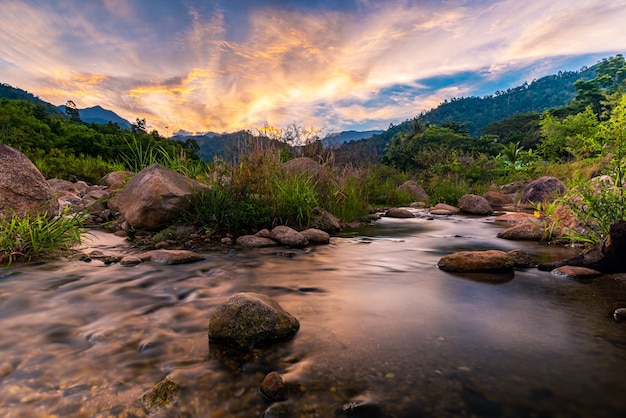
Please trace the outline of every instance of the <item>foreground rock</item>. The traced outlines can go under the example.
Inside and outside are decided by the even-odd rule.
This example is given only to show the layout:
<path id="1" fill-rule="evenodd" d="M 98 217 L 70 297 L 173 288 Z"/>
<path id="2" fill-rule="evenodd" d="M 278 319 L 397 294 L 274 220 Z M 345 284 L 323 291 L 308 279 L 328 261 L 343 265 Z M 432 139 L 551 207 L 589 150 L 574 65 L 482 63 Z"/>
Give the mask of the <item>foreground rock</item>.
<path id="1" fill-rule="evenodd" d="M 506 252 L 498 250 L 488 250 L 484 251 L 466 251 L 450 254 L 442 257 L 438 263 L 438 267 L 442 270 L 451 272 L 470 273 L 499 273 L 511 271 L 516 265 L 516 260 L 520 255 L 519 251 L 515 252 Z"/>
<path id="2" fill-rule="evenodd" d="M 603 241 L 586 250 L 581 254 L 566 260 L 550 263 L 539 264 L 538 269 L 546 271 L 551 271 L 559 267 L 565 266 L 586 267 L 600 272 L 606 274 L 626 272 L 626 221 L 619 221 L 610 226 L 609 236 Z"/>
<path id="3" fill-rule="evenodd" d="M 470 194 L 466 194 L 459 199 L 458 203 L 459 209 L 463 212 L 468 214 L 485 216 L 493 214 L 493 210 L 488 201 L 484 197 L 476 195 Z"/>
<path id="4" fill-rule="evenodd" d="M 19 218 L 29 213 L 47 213 L 50 217 L 57 216 L 59 209 L 59 203 L 53 193 L 53 189 L 41 173 L 24 154 L 9 146 L 0 143 L 0 216 L 10 217 L 15 213 Z"/>
<path id="5" fill-rule="evenodd" d="M 116 198 L 120 213 L 127 222 L 135 229 L 153 230 L 166 226 L 168 222 L 180 215 L 189 203 L 194 193 L 201 192 L 209 187 L 198 182 L 157 164 L 153 164 L 132 177 L 125 188 Z"/>
<path id="6" fill-rule="evenodd" d="M 218 306 L 210 318 L 208 335 L 210 341 L 222 343 L 241 349 L 247 350 L 259 345 L 285 340 L 293 337 L 298 330 L 300 325 L 298 320 L 286 311 L 273 299 L 268 296 L 261 294 L 244 292 L 233 295 L 224 303 Z"/>

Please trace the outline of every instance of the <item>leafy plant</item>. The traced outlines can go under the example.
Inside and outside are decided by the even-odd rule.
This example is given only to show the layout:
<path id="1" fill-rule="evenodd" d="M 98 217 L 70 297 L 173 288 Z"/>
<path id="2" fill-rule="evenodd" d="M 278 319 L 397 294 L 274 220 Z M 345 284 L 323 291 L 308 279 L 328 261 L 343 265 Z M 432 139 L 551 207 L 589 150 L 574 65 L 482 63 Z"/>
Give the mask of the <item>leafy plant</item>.
<path id="1" fill-rule="evenodd" d="M 69 252 L 74 246 L 81 243 L 83 237 L 87 232 L 82 228 L 84 216 L 80 213 L 70 214 L 68 206 L 59 216 L 49 219 L 47 213 L 32 215 L 22 217 L 14 216 L 0 218 L 0 262 L 10 264 L 17 260 L 30 260 L 36 258 L 47 257 Z"/>

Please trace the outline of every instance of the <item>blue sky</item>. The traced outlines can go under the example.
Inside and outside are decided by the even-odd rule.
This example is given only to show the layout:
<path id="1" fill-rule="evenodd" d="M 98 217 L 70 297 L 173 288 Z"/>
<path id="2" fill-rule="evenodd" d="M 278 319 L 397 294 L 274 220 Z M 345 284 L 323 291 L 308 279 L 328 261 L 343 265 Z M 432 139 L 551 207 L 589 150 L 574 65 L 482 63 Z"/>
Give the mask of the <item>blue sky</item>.
<path id="1" fill-rule="evenodd" d="M 190 0 L 2 0 L 0 19 L 0 81 L 18 87 L 57 105 L 72 99 L 80 108 L 100 105 L 131 121 L 140 118 L 166 136 L 182 129 L 191 132 L 253 130 L 266 125 L 281 127 L 292 123 L 331 131 L 382 129 L 425 111 L 452 97 L 489 94 L 562 70 L 575 70 L 626 50 L 626 0 L 551 0 L 505 0 L 501 1 L 459 0 L 429 1 L 413 0 L 271 1 L 223 0 L 204 1 Z"/>

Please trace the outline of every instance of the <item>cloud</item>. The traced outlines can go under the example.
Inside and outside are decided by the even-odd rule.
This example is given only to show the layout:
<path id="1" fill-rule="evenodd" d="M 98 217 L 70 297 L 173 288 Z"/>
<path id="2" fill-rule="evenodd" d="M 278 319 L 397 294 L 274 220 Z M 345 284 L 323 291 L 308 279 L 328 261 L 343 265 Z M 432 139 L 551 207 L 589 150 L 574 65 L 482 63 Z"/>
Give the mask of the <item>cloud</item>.
<path id="1" fill-rule="evenodd" d="M 19 86 L 57 104 L 73 99 L 80 107 L 100 104 L 131 120 L 144 117 L 158 130 L 222 131 L 253 128 L 264 124 L 283 125 L 294 122 L 337 130 L 357 126 L 379 129 L 413 116 L 448 98 L 507 88 L 513 80 L 539 76 L 585 57 L 596 58 L 625 50 L 626 42 L 621 30 L 626 17 L 624 0 L 605 1 L 575 0 L 569 2 L 453 0 L 441 2 L 409 1 L 376 2 L 363 0 L 342 2 L 278 0 L 272 1 L 199 1 L 169 2 L 106 0 L 100 2 L 56 1 L 45 2 L 6 0 L 0 18 L 0 71 L 8 78 L 0 81 Z"/>

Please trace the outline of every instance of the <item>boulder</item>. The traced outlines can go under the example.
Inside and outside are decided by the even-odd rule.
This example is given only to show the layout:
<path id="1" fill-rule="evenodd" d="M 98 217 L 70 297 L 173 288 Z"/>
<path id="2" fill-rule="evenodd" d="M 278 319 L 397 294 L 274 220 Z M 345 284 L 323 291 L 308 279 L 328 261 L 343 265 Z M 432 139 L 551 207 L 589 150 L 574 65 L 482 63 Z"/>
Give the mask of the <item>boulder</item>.
<path id="1" fill-rule="evenodd" d="M 409 210 L 405 208 L 391 208 L 386 211 L 384 216 L 392 218 L 413 218 L 415 217 L 413 213 Z"/>
<path id="2" fill-rule="evenodd" d="M 515 267 L 516 261 L 516 255 L 498 250 L 487 250 L 485 251 L 466 251 L 454 253 L 442 257 L 438 263 L 440 269 L 445 271 L 467 273 L 500 273 L 510 271 Z"/>
<path id="3" fill-rule="evenodd" d="M 493 191 L 489 191 L 482 195 L 490 205 L 492 209 L 502 210 L 503 208 L 508 206 L 514 204 L 513 198 L 509 195 L 499 192 Z"/>
<path id="4" fill-rule="evenodd" d="M 257 248 L 274 247 L 278 245 L 276 241 L 266 237 L 254 235 L 244 235 L 240 236 L 236 239 L 236 243 L 241 246 L 246 247 L 253 248 Z"/>
<path id="5" fill-rule="evenodd" d="M 328 244 L 330 241 L 330 236 L 327 232 L 314 228 L 310 228 L 300 232 L 303 237 L 311 244 Z"/>
<path id="6" fill-rule="evenodd" d="M 133 228 L 138 229 L 152 230 L 162 228 L 170 221 L 180 215 L 188 205 L 193 195 L 206 189 L 209 187 L 198 182 L 157 164 L 152 164 L 134 176 L 118 196 L 117 205 L 122 216 Z"/>
<path id="7" fill-rule="evenodd" d="M 210 317 L 208 337 L 210 341 L 222 343 L 246 350 L 251 349 L 258 345 L 285 340 L 293 337 L 298 330 L 300 325 L 298 320 L 286 311 L 271 297 L 256 293 L 244 292 L 233 295 L 224 303 L 218 306 Z"/>
<path id="8" fill-rule="evenodd" d="M 329 212 L 325 210 L 321 210 L 317 208 L 313 208 L 313 214 L 314 218 L 311 222 L 310 227 L 314 228 L 331 233 L 338 232 L 342 230 L 341 225 L 338 218 Z"/>
<path id="9" fill-rule="evenodd" d="M 273 228 L 271 232 L 271 238 L 276 241 L 281 245 L 296 248 L 302 248 L 309 244 L 308 243 L 307 239 L 301 234 L 297 231 L 289 227 L 284 225 L 280 225 Z"/>
<path id="10" fill-rule="evenodd" d="M 626 272 L 626 221 L 618 221 L 610 226 L 609 236 L 602 241 L 584 251 L 580 255 L 561 261 L 556 262 L 539 264 L 537 269 L 547 271 L 551 271 L 559 267 L 566 266 L 586 267 L 600 272 L 605 274 L 620 273 Z"/>
<path id="11" fill-rule="evenodd" d="M 458 204 L 461 211 L 468 214 L 479 215 L 490 215 L 494 212 L 488 201 L 484 197 L 472 194 L 466 194 L 459 199 Z"/>
<path id="12" fill-rule="evenodd" d="M 555 177 L 545 176 L 531 182 L 524 188 L 521 199 L 521 203 L 535 205 L 544 202 L 551 202 L 557 197 L 563 195 L 567 189 L 564 183 Z"/>
<path id="13" fill-rule="evenodd" d="M 135 176 L 135 173 L 128 171 L 116 171 L 108 174 L 103 177 L 100 181 L 100 185 L 106 186 L 113 191 L 119 190 L 125 187 L 131 178 Z"/>
<path id="14" fill-rule="evenodd" d="M 418 184 L 413 180 L 409 180 L 398 186 L 398 192 L 405 193 L 410 196 L 412 200 L 420 202 L 426 202 L 429 200 L 429 196 L 423 188 L 423 187 Z"/>
<path id="15" fill-rule="evenodd" d="M 535 222 L 529 221 L 525 221 L 504 230 L 498 233 L 496 237 L 509 240 L 543 241 L 545 234 L 542 226 Z"/>
<path id="16" fill-rule="evenodd" d="M 24 154 L 9 146 L 0 143 L 0 215 L 9 218 L 14 214 L 22 218 L 25 214 L 46 213 L 51 217 L 56 216 L 59 211 L 59 203 L 53 189 L 41 173 L 29 159 Z"/>

